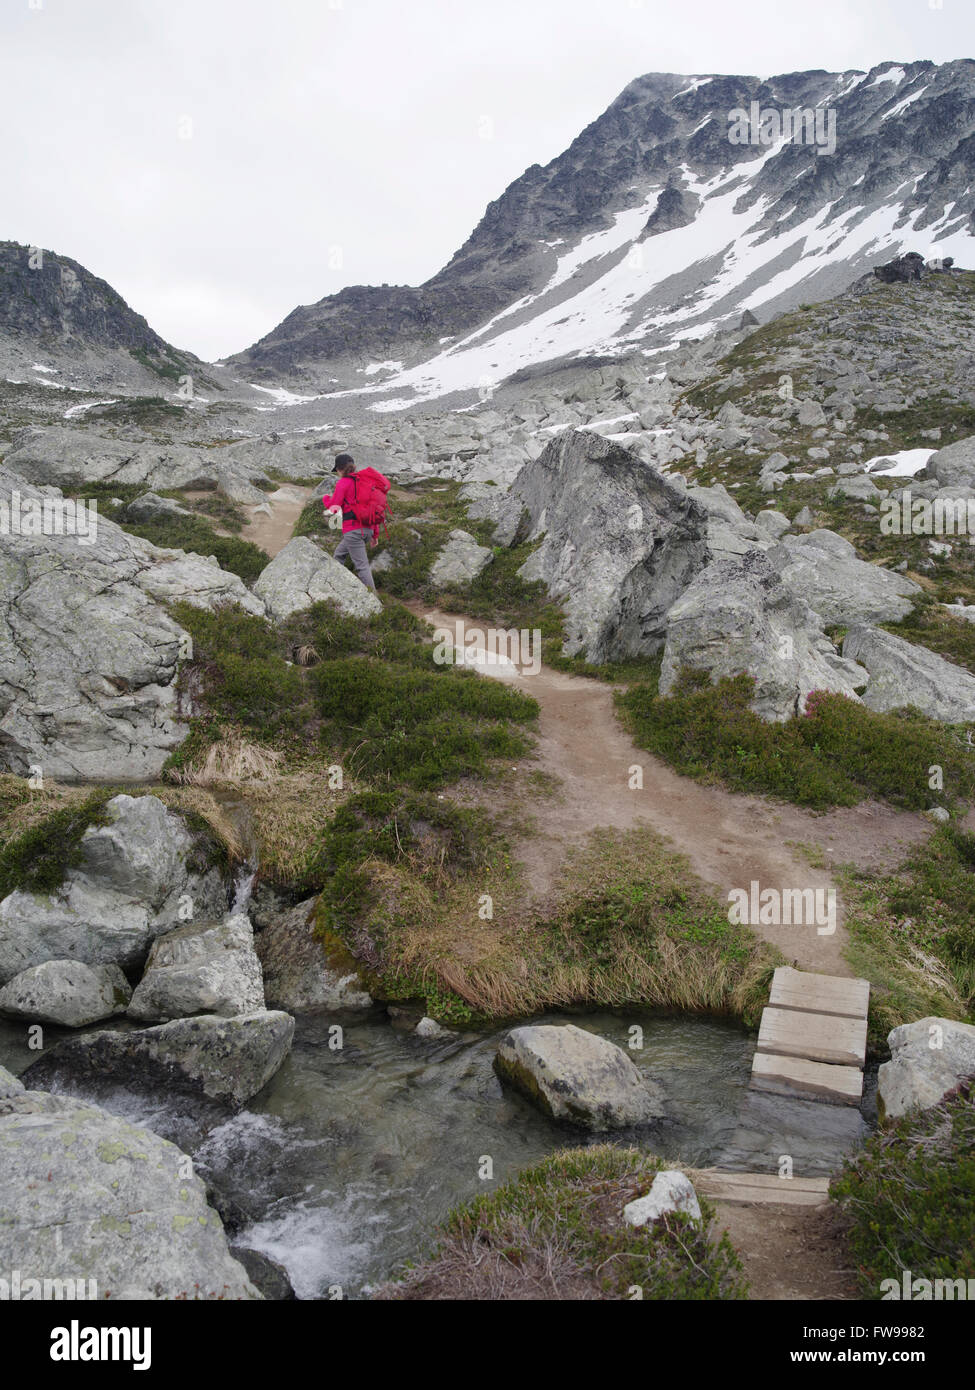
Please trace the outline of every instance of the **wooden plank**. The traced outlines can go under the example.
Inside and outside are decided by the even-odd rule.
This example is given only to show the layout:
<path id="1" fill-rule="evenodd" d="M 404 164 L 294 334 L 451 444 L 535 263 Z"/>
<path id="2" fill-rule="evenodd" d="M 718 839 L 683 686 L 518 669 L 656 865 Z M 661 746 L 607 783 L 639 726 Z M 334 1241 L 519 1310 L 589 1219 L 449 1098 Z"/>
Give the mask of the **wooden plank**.
<path id="1" fill-rule="evenodd" d="M 788 966 L 777 968 L 773 976 L 769 1004 L 774 1007 L 831 1015 L 859 1018 L 867 1018 L 870 987 L 867 980 L 825 976 L 796 970 Z"/>
<path id="2" fill-rule="evenodd" d="M 863 1075 L 856 1066 L 828 1064 L 797 1057 L 758 1052 L 754 1056 L 750 1086 L 754 1089 L 792 1097 L 823 1100 L 829 1103 L 859 1105 L 862 1096 Z"/>
<path id="3" fill-rule="evenodd" d="M 821 1206 L 828 1200 L 829 1178 L 800 1178 L 784 1179 L 772 1174 L 725 1172 L 718 1170 L 704 1170 L 694 1175 L 695 1186 L 712 1200 L 732 1204 L 748 1204 L 761 1203 L 777 1205 Z"/>
<path id="4" fill-rule="evenodd" d="M 803 1058 L 828 1064 L 862 1066 L 865 1059 L 867 1028 L 866 1019 L 857 1019 L 768 1007 L 763 1010 L 757 1046 L 759 1052 Z"/>

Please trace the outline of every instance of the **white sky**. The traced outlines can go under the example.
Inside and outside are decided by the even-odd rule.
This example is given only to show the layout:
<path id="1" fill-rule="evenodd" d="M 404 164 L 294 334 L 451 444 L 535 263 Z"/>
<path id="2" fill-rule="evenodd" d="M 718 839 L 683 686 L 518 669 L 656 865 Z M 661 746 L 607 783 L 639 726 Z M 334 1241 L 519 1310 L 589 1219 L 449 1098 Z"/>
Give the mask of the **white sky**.
<path id="1" fill-rule="evenodd" d="M 210 361 L 248 346 L 292 310 L 350 284 L 421 283 L 447 262 L 494 198 L 529 165 L 551 160 L 636 77 L 648 71 L 754 73 L 870 67 L 882 61 L 975 57 L 975 7 L 968 0 L 838 0 L 787 5 L 781 0 L 290 0 L 2 0 L 0 7 L 0 82 L 5 120 L 0 200 L 0 236 L 67 254 L 110 282 L 166 338 Z"/>

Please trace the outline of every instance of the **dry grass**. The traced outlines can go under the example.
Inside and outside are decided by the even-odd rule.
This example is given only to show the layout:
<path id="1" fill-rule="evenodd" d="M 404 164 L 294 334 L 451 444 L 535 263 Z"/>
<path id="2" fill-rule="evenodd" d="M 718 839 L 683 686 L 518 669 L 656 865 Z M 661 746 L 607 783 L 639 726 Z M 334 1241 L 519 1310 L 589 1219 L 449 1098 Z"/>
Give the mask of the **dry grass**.
<path id="1" fill-rule="evenodd" d="M 352 946 L 359 952 L 365 939 L 383 942 L 380 959 L 367 962 L 428 991 L 428 1008 L 440 996 L 457 996 L 475 1014 L 498 1019 L 570 1005 L 588 1004 L 610 1007 L 633 1005 L 750 1018 L 762 1001 L 777 954 L 745 928 L 733 928 L 709 889 L 693 877 L 684 857 L 672 851 L 654 831 L 594 832 L 588 845 L 562 872 L 562 893 L 553 910 L 529 907 L 522 873 L 507 861 L 472 875 L 417 874 L 411 864 L 368 861 L 363 867 L 371 888 L 363 935 Z M 493 897 L 493 919 L 481 920 L 478 909 L 484 893 Z"/>
<path id="2" fill-rule="evenodd" d="M 217 784 L 244 784 L 255 781 L 266 782 L 276 777 L 283 761 L 283 753 L 247 739 L 237 731 L 211 744 L 208 748 L 202 762 L 192 763 L 172 773 L 172 779 L 179 784 L 202 786 Z"/>

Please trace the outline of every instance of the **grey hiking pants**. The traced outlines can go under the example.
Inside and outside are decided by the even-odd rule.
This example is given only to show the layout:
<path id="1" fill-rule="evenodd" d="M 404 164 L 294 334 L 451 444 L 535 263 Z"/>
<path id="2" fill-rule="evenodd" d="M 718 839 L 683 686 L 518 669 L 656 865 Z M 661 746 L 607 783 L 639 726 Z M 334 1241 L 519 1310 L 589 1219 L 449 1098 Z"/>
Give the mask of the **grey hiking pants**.
<path id="1" fill-rule="evenodd" d="M 361 528 L 345 532 L 334 553 L 334 558 L 341 562 L 347 557 L 351 558 L 358 577 L 367 588 L 375 591 L 375 585 L 367 555 L 366 542 L 367 532 Z"/>

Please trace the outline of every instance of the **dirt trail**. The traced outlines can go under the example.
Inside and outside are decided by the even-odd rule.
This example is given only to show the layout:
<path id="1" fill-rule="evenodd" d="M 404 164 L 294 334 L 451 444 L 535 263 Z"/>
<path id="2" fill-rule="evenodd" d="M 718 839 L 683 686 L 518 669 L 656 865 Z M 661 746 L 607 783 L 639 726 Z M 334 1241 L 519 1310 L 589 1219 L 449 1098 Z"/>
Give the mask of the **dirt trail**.
<path id="1" fill-rule="evenodd" d="M 310 498 L 316 495 L 316 489 L 289 483 L 280 486 L 275 492 L 267 494 L 266 500 L 260 504 L 244 508 L 250 517 L 250 522 L 241 536 L 261 548 L 273 559 L 293 537 L 294 527 L 304 507 Z"/>
<path id="2" fill-rule="evenodd" d="M 732 888 L 748 890 L 753 880 L 764 888 L 822 889 L 836 886 L 828 868 L 813 868 L 789 841 L 820 849 L 825 864 L 854 861 L 863 868 L 881 869 L 897 862 L 906 846 L 925 840 L 932 827 L 919 816 L 872 802 L 819 814 L 756 796 L 736 794 L 682 777 L 633 743 L 616 716 L 611 685 L 542 667 L 534 675 L 511 664 L 488 661 L 478 622 L 411 602 L 406 606 L 436 626 L 455 632 L 457 622 L 464 624 L 468 649 L 478 648 L 476 668 L 535 698 L 540 706 L 537 766 L 560 779 L 562 795 L 543 802 L 536 810 L 535 834 L 516 848 L 536 897 L 544 898 L 559 879 L 562 864 L 597 826 L 623 830 L 645 825 L 670 838 L 688 858 L 695 873 L 716 887 L 723 900 Z M 837 927 L 832 935 L 818 935 L 816 925 L 756 927 L 797 968 L 844 976 L 852 973 L 842 954 L 847 940 L 840 898 L 837 894 Z M 643 788 L 630 789 L 631 768 L 642 767 Z"/>

